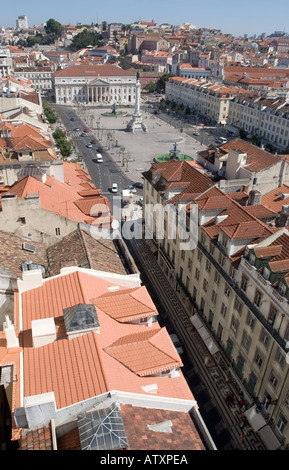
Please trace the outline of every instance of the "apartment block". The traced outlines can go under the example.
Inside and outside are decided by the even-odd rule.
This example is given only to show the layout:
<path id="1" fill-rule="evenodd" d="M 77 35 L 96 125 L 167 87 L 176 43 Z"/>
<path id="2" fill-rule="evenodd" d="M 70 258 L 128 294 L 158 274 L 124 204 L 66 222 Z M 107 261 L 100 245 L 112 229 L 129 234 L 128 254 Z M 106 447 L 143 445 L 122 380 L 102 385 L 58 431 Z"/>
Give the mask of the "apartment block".
<path id="1" fill-rule="evenodd" d="M 287 355 L 286 351 L 289 338 L 289 287 L 287 275 L 289 271 L 288 251 L 289 233 L 286 227 L 277 227 L 266 223 L 257 217 L 261 202 L 249 198 L 245 207 L 237 202 L 237 194 L 226 194 L 216 187 L 208 177 L 184 162 L 172 160 L 163 164 L 152 163 L 151 169 L 144 173 L 144 224 L 151 227 L 148 243 L 153 248 L 159 264 L 179 295 L 197 332 L 205 329 L 209 356 L 213 356 L 226 372 L 228 380 L 236 383 L 246 402 L 246 416 L 249 422 L 259 434 L 268 449 L 287 448 L 289 437 L 289 388 Z M 179 220 L 186 214 L 186 224 L 172 236 L 172 216 L 174 212 Z M 157 204 L 163 207 L 163 237 L 159 231 L 162 220 L 153 214 Z M 196 205 L 197 216 L 195 225 L 191 225 L 189 214 Z M 183 243 L 188 235 L 194 243 L 187 249 Z M 256 413 L 257 404 L 263 409 L 261 414 Z"/>
<path id="2" fill-rule="evenodd" d="M 260 138 L 263 143 L 269 143 L 281 150 L 289 148 L 289 97 L 287 93 L 287 97 L 274 97 L 258 96 L 248 97 L 244 96 L 240 97 L 236 96 L 230 102 L 227 124 L 232 126 L 243 129 L 250 135 L 254 135 Z"/>
<path id="3" fill-rule="evenodd" d="M 166 84 L 166 98 L 172 101 L 183 104 L 190 107 L 194 112 L 204 117 L 205 120 L 214 124 L 226 124 L 228 116 L 230 101 L 241 91 L 232 87 L 221 84 L 217 84 L 209 81 L 185 78 L 181 77 L 171 77 Z"/>

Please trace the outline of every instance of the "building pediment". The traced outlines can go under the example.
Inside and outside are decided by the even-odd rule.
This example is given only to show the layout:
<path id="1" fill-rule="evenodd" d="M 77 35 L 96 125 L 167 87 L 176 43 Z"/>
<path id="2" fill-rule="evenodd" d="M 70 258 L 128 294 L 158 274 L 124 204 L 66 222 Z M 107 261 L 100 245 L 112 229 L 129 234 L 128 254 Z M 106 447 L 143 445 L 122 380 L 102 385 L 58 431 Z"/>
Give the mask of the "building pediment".
<path id="1" fill-rule="evenodd" d="M 96 78 L 95 78 L 89 82 L 89 86 L 108 86 L 111 84 L 108 81 L 98 77 Z"/>

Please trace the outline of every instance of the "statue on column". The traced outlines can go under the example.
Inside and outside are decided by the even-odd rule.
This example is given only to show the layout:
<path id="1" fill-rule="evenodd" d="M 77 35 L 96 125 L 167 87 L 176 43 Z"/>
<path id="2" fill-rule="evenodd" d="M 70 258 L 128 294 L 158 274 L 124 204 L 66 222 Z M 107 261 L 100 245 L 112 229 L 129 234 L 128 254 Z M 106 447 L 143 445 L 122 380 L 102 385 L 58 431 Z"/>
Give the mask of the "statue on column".
<path id="1" fill-rule="evenodd" d="M 136 78 L 135 100 L 135 108 L 133 116 L 131 121 L 127 124 L 127 129 L 125 130 L 132 132 L 136 132 L 140 131 L 147 132 L 147 127 L 142 120 L 142 118 L 140 110 L 140 104 L 141 86 L 140 79 L 139 81 L 140 75 L 137 71 Z"/>

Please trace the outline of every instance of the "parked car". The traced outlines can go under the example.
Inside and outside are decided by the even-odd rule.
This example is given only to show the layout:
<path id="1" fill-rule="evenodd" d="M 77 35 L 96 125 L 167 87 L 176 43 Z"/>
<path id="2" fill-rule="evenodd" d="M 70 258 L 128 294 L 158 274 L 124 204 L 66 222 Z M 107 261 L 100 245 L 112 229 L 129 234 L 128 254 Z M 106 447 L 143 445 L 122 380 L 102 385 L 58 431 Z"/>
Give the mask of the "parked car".
<path id="1" fill-rule="evenodd" d="M 170 337 L 177 351 L 180 355 L 184 353 L 184 351 L 181 343 L 178 337 L 175 333 L 171 334 L 170 333 Z"/>
<path id="2" fill-rule="evenodd" d="M 117 193 L 118 191 L 118 187 L 117 183 L 113 183 L 112 186 L 111 190 L 113 193 Z"/>
<path id="3" fill-rule="evenodd" d="M 143 189 L 143 183 L 141 182 L 137 182 L 133 184 L 134 189 L 135 188 L 138 188 Z"/>
<path id="4" fill-rule="evenodd" d="M 195 131 L 194 130 L 193 135 L 198 136 L 201 134 L 197 131 Z"/>

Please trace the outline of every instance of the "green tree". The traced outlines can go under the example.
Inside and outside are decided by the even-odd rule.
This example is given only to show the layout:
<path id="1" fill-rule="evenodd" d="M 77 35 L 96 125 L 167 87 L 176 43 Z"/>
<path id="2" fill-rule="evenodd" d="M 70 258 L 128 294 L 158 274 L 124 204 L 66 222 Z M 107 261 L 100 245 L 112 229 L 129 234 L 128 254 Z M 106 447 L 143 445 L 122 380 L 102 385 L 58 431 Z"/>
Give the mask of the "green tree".
<path id="1" fill-rule="evenodd" d="M 46 24 L 45 29 L 46 34 L 51 35 L 55 35 L 57 38 L 60 37 L 60 36 L 62 32 L 62 24 L 53 19 L 49 19 Z"/>
<path id="2" fill-rule="evenodd" d="M 80 49 L 87 47 L 88 45 L 97 46 L 99 43 L 99 36 L 96 32 L 92 32 L 86 29 L 85 29 L 74 37 L 72 41 L 71 46 L 72 48 L 77 50 Z"/>
<path id="3" fill-rule="evenodd" d="M 166 83 L 170 77 L 173 77 L 174 75 L 169 73 L 165 73 L 165 74 L 161 76 L 157 83 L 157 89 L 160 93 L 164 93 L 165 91 L 165 87 Z"/>
<path id="4" fill-rule="evenodd" d="M 59 145 L 60 152 L 62 156 L 67 157 L 71 155 L 72 147 L 71 148 L 71 144 L 68 140 L 64 140 L 60 142 L 60 147 Z"/>
<path id="5" fill-rule="evenodd" d="M 150 82 L 146 84 L 143 88 L 145 90 L 149 92 L 153 92 L 156 91 L 157 87 L 156 83 L 154 82 Z"/>

